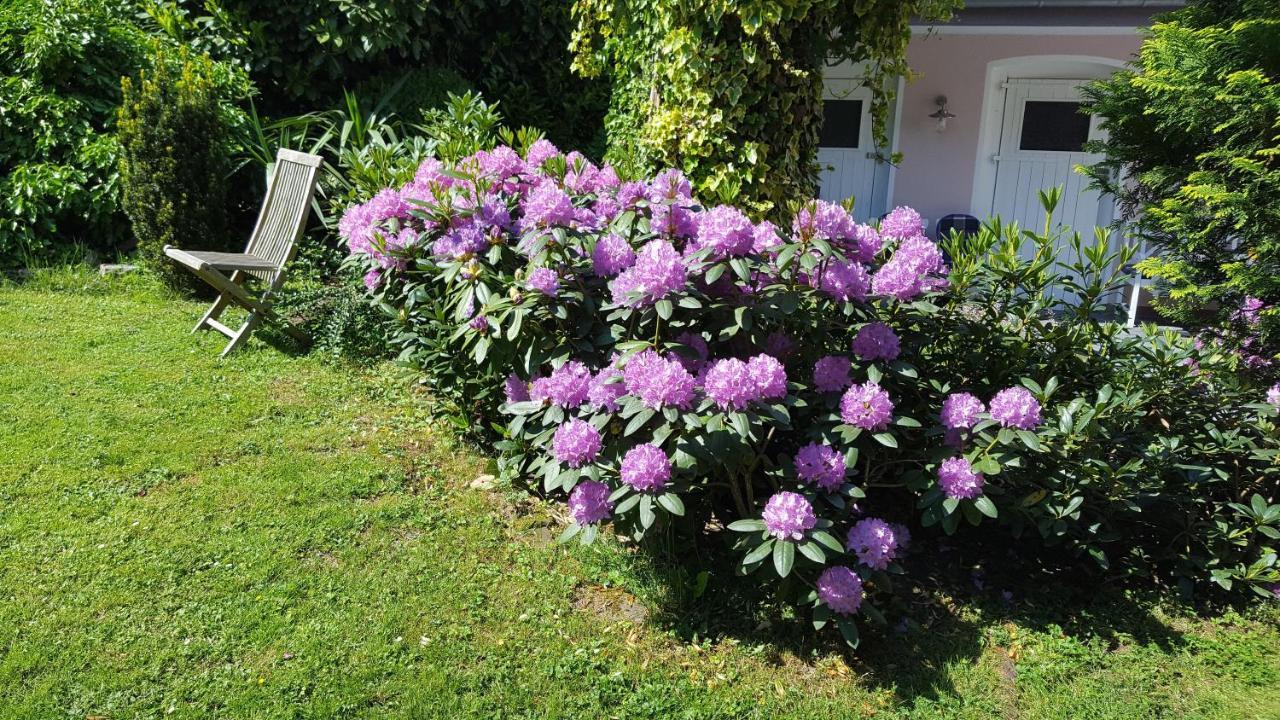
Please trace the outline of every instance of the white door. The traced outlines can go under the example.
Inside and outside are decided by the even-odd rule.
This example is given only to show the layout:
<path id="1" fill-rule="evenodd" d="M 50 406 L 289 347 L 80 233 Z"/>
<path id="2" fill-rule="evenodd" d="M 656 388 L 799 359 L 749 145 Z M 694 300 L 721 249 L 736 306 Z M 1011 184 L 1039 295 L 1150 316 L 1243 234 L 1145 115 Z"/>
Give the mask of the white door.
<path id="1" fill-rule="evenodd" d="M 1064 225 L 1078 232 L 1087 240 L 1092 238 L 1094 226 L 1107 226 L 1112 220 L 1113 207 L 1110 200 L 1102 198 L 1098 190 L 1088 189 L 1089 179 L 1074 170 L 1075 166 L 1095 164 L 1103 156 L 1082 151 L 1084 142 L 1100 138 L 1099 117 L 1080 114 L 1082 99 L 1079 87 L 1089 81 L 1081 79 L 1011 79 L 1006 82 L 1002 129 L 998 153 L 994 158 L 997 167 L 991 214 L 1039 232 L 1044 225 L 1044 212 L 1037 195 L 1040 190 L 1063 185 L 1062 199 L 1052 219 L 1054 225 Z M 1075 259 L 1059 256 L 1069 262 Z"/>
<path id="2" fill-rule="evenodd" d="M 883 183 L 882 158 L 873 148 L 870 92 L 855 79 L 825 78 L 824 83 L 824 119 L 817 158 L 820 166 L 819 198 L 837 203 L 851 197 L 855 198 L 853 215 L 861 223 L 880 215 L 876 197 L 877 183 Z"/>

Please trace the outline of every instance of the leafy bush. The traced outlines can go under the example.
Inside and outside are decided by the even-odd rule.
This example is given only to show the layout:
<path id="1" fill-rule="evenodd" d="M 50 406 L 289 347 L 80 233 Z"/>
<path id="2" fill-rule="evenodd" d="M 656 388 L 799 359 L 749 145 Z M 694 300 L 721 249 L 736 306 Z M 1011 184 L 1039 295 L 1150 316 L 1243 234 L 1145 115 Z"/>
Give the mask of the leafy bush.
<path id="1" fill-rule="evenodd" d="M 93 0 L 17 0 L 0 6 L 0 269 L 24 265 L 78 246 L 99 253 L 111 252 L 128 242 L 128 225 L 119 210 L 117 163 L 118 146 L 111 131 L 120 95 L 120 75 L 135 72 L 147 62 L 148 38 L 127 21 L 117 4 Z"/>
<path id="2" fill-rule="evenodd" d="M 140 259 L 172 286 L 193 286 L 193 278 L 166 258 L 162 249 L 167 245 L 208 250 L 231 249 L 232 241 L 227 228 L 227 192 L 231 163 L 231 134 L 221 107 L 215 64 L 206 57 L 192 57 L 183 51 L 174 56 L 162 51 L 156 55 L 151 71 L 144 70 L 136 81 L 127 77 L 123 82 L 123 103 L 119 112 L 120 167 L 123 205 L 137 239 Z"/>
<path id="3" fill-rule="evenodd" d="M 413 77 L 405 86 L 407 98 L 439 81 L 442 89 L 460 95 L 471 87 L 454 87 L 441 71 L 454 71 L 470 85 L 501 104 L 514 124 L 547 127 L 556 141 L 603 152 L 602 120 L 608 99 L 607 83 L 575 77 L 570 68 L 570 4 L 559 0 L 473 0 L 444 3 L 408 3 L 391 0 L 334 3 L 321 0 L 268 4 L 251 0 L 180 0 L 148 9 L 155 27 L 176 40 L 225 60 L 241 62 L 264 92 L 265 111 L 277 117 L 338 103 L 345 88 L 367 98 L 408 72 Z M 415 115 L 396 108 L 407 120 L 416 121 Z M 420 107 L 433 106 L 426 94 Z"/>
<path id="4" fill-rule="evenodd" d="M 986 548 L 1063 555 L 1102 571 L 1258 589 L 1278 580 L 1274 542 L 1279 535 L 1276 409 L 1228 371 L 1221 356 L 1173 335 L 1132 335 L 1101 318 L 1123 280 L 1115 274 L 1133 250 L 1110 250 L 1107 236 L 1039 235 L 992 223 L 974 238 L 949 241 L 950 269 L 913 211 L 899 207 L 877 227 L 856 225 L 845 207 L 814 200 L 800 209 L 786 233 L 731 206 L 702 207 L 678 170 L 637 184 L 539 140 L 518 152 L 504 145 L 447 166 L 429 159 L 410 181 L 347 211 L 340 226 L 378 303 L 400 322 L 401 359 L 418 365 L 436 392 L 455 402 L 458 424 L 497 436 L 505 476 L 543 493 L 568 495 L 569 537 L 595 538 L 603 521 L 637 541 L 656 533 L 688 543 L 710 534 L 733 544 L 740 574 L 779 577 L 778 592 L 814 609 L 817 624 L 832 620 L 856 644 L 855 612 L 874 621 L 907 552 L 908 539 L 972 526 Z M 1055 258 L 1066 246 L 1081 260 L 1064 267 Z"/>
<path id="5" fill-rule="evenodd" d="M 959 0 L 808 0 L 725 2 L 631 2 L 623 0 L 579 0 L 574 4 L 576 67 L 588 76 L 608 75 L 613 81 L 607 125 L 609 144 L 608 159 L 629 172 L 651 172 L 675 166 L 689 175 L 699 196 L 736 200 L 754 214 L 781 215 L 816 191 L 823 67 L 831 60 L 868 61 L 867 85 L 872 89 L 876 139 L 885 140 L 885 119 L 897 77 L 910 74 L 904 58 L 911 35 L 909 24 L 917 18 L 945 18 Z"/>
<path id="6" fill-rule="evenodd" d="M 1280 314 L 1271 309 L 1280 301 L 1280 168 L 1276 160 L 1280 147 L 1280 6 L 1269 0 L 1226 2 L 1198 0 L 1156 22 L 1145 40 L 1138 60 L 1129 68 L 1093 85 L 1088 91 L 1110 137 L 1091 148 L 1107 157 L 1090 171 L 1096 181 L 1116 196 L 1142 238 L 1157 252 L 1139 266 L 1146 274 L 1159 280 L 1157 304 L 1163 312 L 1188 327 L 1235 325 L 1237 333 L 1264 347 L 1248 353 L 1263 359 L 1276 356 Z"/>

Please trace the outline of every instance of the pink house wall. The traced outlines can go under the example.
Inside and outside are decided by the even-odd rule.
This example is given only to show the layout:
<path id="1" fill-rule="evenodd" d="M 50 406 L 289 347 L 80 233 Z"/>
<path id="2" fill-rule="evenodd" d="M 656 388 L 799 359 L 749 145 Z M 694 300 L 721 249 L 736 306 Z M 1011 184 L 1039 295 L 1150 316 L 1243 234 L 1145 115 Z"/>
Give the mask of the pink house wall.
<path id="1" fill-rule="evenodd" d="M 905 86 L 901 101 L 898 147 L 904 159 L 895 172 L 891 205 L 910 205 L 932 222 L 946 214 L 960 212 L 984 216 L 987 208 L 971 208 L 988 63 L 1012 57 L 1043 55 L 1075 55 L 1128 60 L 1138 51 L 1141 41 L 1136 29 L 1132 35 L 1055 35 L 1051 27 L 1042 35 L 999 35 L 921 34 L 912 39 L 908 51 L 908 63 L 919 76 Z M 949 110 L 957 115 L 942 133 L 936 131 L 936 122 L 927 115 L 936 110 L 935 97 L 946 94 Z"/>

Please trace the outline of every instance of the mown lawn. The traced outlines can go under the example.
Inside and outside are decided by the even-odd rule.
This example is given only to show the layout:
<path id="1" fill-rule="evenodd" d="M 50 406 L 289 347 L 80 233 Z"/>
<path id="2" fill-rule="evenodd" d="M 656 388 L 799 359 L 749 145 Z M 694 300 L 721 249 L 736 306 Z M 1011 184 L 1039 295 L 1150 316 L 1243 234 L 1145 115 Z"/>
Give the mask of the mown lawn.
<path id="1" fill-rule="evenodd" d="M 201 306 L 165 297 L 143 278 L 99 281 L 86 274 L 57 273 L 0 290 L 0 676 L 0 718 L 264 717 L 615 718 L 1150 718 L 1280 718 L 1280 615 L 1273 606 L 1213 617 L 1117 594 L 1068 608 L 1054 602 L 1059 587 L 1006 604 L 994 588 L 920 593 L 916 618 L 899 632 L 867 633 L 858 653 L 800 638 L 799 621 L 725 623 L 714 576 L 707 595 L 681 606 L 642 558 L 609 541 L 589 549 L 557 547 L 552 511 L 517 492 L 471 486 L 487 462 L 427 422 L 424 403 L 391 368 L 366 373 L 278 350 L 258 340 L 225 363 L 217 360 L 221 336 L 187 334 Z"/>

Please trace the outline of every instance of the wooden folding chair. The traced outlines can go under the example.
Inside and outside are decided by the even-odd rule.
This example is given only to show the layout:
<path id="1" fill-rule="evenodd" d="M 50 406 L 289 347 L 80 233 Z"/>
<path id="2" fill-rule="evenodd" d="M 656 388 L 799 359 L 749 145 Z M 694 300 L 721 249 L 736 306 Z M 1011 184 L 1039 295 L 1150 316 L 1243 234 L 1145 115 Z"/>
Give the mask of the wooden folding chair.
<path id="1" fill-rule="evenodd" d="M 243 253 L 192 251 L 166 246 L 163 251 L 170 258 L 189 269 L 219 292 L 219 296 L 192 331 L 213 328 L 231 340 L 220 356 L 225 357 L 243 344 L 259 322 L 265 320 L 277 322 L 292 336 L 305 342 L 307 336 L 272 310 L 270 297 L 279 289 L 284 277 L 284 266 L 294 257 L 296 243 L 306 224 L 322 158 L 317 156 L 280 148 L 263 204 L 251 237 Z M 233 303 L 248 311 L 248 316 L 239 329 L 233 330 L 218 321 L 224 310 Z M 249 277 L 258 278 L 264 285 L 264 289 L 256 298 L 245 286 Z"/>

